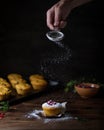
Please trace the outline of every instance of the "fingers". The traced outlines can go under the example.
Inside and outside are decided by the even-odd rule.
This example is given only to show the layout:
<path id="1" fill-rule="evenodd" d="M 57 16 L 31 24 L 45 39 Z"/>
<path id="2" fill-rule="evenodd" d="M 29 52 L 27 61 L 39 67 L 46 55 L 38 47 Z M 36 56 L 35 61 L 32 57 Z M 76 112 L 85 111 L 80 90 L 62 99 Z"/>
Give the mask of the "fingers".
<path id="1" fill-rule="evenodd" d="M 52 10 L 48 10 L 46 16 L 47 26 L 48 26 L 50 30 L 54 30 L 57 29 L 58 30 L 65 27 L 67 23 L 66 21 L 61 19 L 61 16 L 58 11 L 53 12 Z"/>
<path id="2" fill-rule="evenodd" d="M 60 23 L 60 27 L 59 25 L 60 28 L 65 28 L 66 24 L 67 26 L 67 21 L 62 20 Z"/>
<path id="3" fill-rule="evenodd" d="M 47 26 L 48 26 L 50 30 L 54 30 L 54 14 L 53 10 L 48 10 L 46 16 Z"/>
<path id="4" fill-rule="evenodd" d="M 54 24 L 54 30 L 59 30 L 63 28 L 65 28 L 66 24 L 67 26 L 67 21 L 61 20 L 60 22 L 59 20 L 59 24 L 57 21 L 57 24 Z"/>
<path id="5" fill-rule="evenodd" d="M 57 27 L 58 30 L 60 27 L 61 15 L 59 9 L 60 8 L 55 8 L 54 23 L 54 26 Z"/>

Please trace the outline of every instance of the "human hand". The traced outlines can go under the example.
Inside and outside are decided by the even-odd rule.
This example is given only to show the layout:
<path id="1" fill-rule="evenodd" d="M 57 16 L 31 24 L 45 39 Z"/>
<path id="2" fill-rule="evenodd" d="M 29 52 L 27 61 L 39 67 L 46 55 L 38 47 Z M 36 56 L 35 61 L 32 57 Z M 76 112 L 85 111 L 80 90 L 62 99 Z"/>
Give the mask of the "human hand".
<path id="1" fill-rule="evenodd" d="M 46 15 L 47 21 L 47 26 L 52 30 L 56 30 L 57 28 L 57 30 L 65 27 L 67 23 L 67 22 L 66 20 L 68 16 L 72 10 L 73 9 L 76 7 L 77 7 L 91 1 L 94 1 L 92 0 L 60 0 L 59 2 L 54 5 L 48 10 Z"/>
<path id="2" fill-rule="evenodd" d="M 67 19 L 68 16 L 71 11 L 71 9 L 70 2 L 73 0 L 60 0 L 59 2 L 54 5 L 48 10 L 46 15 L 47 21 L 47 26 L 52 30 L 56 30 L 57 29 L 58 30 L 65 27 L 67 23 L 66 19 Z"/>

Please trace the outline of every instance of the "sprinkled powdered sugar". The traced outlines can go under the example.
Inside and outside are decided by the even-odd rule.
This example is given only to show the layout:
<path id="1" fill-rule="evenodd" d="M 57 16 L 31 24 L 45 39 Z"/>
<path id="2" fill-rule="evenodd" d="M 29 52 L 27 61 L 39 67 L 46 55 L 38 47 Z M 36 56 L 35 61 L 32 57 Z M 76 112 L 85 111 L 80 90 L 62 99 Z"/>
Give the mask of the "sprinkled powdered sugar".
<path id="1" fill-rule="evenodd" d="M 63 121 L 72 120 L 77 120 L 78 118 L 79 117 L 74 117 L 72 116 L 68 113 L 66 113 L 60 117 L 58 117 L 48 118 L 43 116 L 43 111 L 41 110 L 33 110 L 33 111 L 25 115 L 26 118 L 29 119 L 36 119 L 40 120 L 38 119 L 43 120 L 44 123 L 53 122 Z"/>
<path id="2" fill-rule="evenodd" d="M 55 45 L 54 48 L 53 48 L 44 55 L 43 56 L 41 63 L 41 68 L 42 74 L 43 72 L 46 76 L 47 77 L 51 78 L 52 79 L 56 77 L 56 80 L 59 74 L 60 75 L 59 73 L 63 74 L 61 73 L 65 72 L 66 66 L 66 65 L 70 63 L 69 60 L 70 62 L 71 54 L 71 50 L 68 46 L 64 44 L 60 41 L 61 42 L 55 42 L 56 47 Z M 59 71 L 60 70 L 61 70 L 60 72 L 58 71 L 57 70 L 57 66 Z M 58 75 L 57 74 L 58 72 Z"/>
<path id="3" fill-rule="evenodd" d="M 25 117 L 29 119 L 32 118 L 37 119 L 41 119 L 41 116 L 40 116 L 42 112 L 42 110 L 33 110 L 33 111 L 25 115 Z"/>
<path id="4" fill-rule="evenodd" d="M 60 41 L 61 42 L 55 42 L 57 46 L 58 44 L 59 49 L 58 50 L 56 49 L 55 53 L 53 52 L 50 53 L 50 50 L 47 55 L 46 53 L 46 56 L 42 58 L 43 60 L 41 62 L 41 69 L 42 73 L 47 74 L 45 75 L 51 78 L 55 77 L 56 76 L 56 72 L 55 67 L 56 69 L 58 64 L 58 68 L 60 64 L 61 66 L 61 73 L 63 68 L 64 69 L 65 68 L 61 65 L 65 65 L 67 62 L 68 64 L 71 57 L 71 52 L 70 48 L 66 46 Z M 30 112 L 24 116 L 28 119 L 38 119 L 43 120 L 44 123 L 53 122 L 61 121 L 74 120 L 79 119 L 76 117 L 74 117 L 70 115 L 71 114 L 65 112 L 65 113 L 60 116 L 56 117 L 49 118 L 45 117 L 42 110 L 32 110 L 34 111 Z M 54 104 L 54 106 L 61 106 L 58 104 Z M 49 106 L 46 102 L 44 105 L 48 105 Z"/>

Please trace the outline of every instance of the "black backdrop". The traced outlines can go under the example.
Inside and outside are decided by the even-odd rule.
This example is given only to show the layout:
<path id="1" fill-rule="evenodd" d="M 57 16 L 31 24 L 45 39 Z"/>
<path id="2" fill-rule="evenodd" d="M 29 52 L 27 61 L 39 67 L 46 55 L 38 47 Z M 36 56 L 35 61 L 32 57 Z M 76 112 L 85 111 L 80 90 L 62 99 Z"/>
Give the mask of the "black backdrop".
<path id="1" fill-rule="evenodd" d="M 19 73 L 27 77 L 31 74 L 36 73 L 41 73 L 52 78 L 63 81 L 67 81 L 73 78 L 77 78 L 81 76 L 88 76 L 93 75 L 99 79 L 99 80 L 103 81 L 103 69 L 104 64 L 102 63 L 104 58 L 103 55 L 104 44 L 103 41 L 103 14 L 102 1 L 98 0 L 95 1 L 76 8 L 72 11 L 68 18 L 68 23 L 65 29 L 61 30 L 65 33 L 65 38 L 62 42 L 71 49 L 71 56 L 67 62 L 65 61 L 58 63 L 53 63 L 51 59 L 57 55 L 60 57 L 60 55 L 66 55 L 63 48 L 61 48 L 47 39 L 45 35 L 49 30 L 46 25 L 46 13 L 47 9 L 51 7 L 56 1 L 54 0 L 49 0 L 43 1 L 39 0 L 37 1 L 33 0 L 27 1 L 3 1 L 0 5 L 0 18 L 1 16 L 0 25 L 0 76 L 5 77 L 9 73 Z M 56 59 L 57 61 L 57 56 Z"/>

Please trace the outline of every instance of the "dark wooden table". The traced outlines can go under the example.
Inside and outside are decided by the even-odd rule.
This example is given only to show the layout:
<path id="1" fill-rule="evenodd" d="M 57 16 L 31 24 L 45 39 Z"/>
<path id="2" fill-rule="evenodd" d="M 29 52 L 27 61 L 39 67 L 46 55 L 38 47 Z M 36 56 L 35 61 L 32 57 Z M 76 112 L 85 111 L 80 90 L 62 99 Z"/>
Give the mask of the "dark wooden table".
<path id="1" fill-rule="evenodd" d="M 37 96 L 32 96 L 31 99 L 25 99 L 25 100 L 18 103 L 15 102 L 15 104 L 10 106 L 10 110 L 6 113 L 4 118 L 0 120 L 0 130 L 35 130 L 33 129 L 40 130 L 61 130 L 59 129 L 64 130 L 90 130 L 94 129 L 95 130 L 99 130 L 103 129 L 104 117 L 104 96 L 101 96 L 100 92 L 98 93 L 100 94 L 95 97 L 87 99 L 82 99 L 79 95 L 75 94 L 72 98 L 72 93 L 70 92 L 66 93 L 63 88 L 61 88 L 53 91 L 47 92 L 45 92 Z M 51 99 L 59 102 L 63 102 L 65 101 L 67 102 L 66 113 L 65 112 L 66 117 L 62 116 L 61 118 L 50 118 L 42 117 L 39 119 L 35 117 L 27 118 L 27 115 L 31 115 L 28 113 L 32 113 L 32 111 L 37 110 L 42 110 L 41 106 L 43 102 L 45 102 Z"/>

